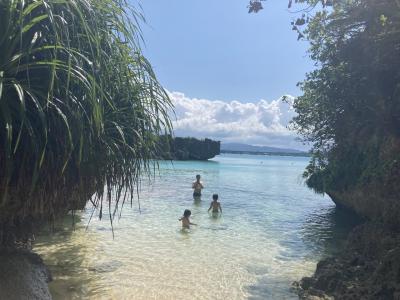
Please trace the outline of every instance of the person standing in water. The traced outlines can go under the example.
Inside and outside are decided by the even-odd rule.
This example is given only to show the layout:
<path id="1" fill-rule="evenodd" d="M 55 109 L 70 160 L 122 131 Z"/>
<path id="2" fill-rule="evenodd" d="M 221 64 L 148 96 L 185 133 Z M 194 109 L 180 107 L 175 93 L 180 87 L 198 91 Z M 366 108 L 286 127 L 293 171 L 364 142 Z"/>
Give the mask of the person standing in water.
<path id="1" fill-rule="evenodd" d="M 191 223 L 189 218 L 191 214 L 191 211 L 189 209 L 185 209 L 183 216 L 178 220 L 182 222 L 182 228 L 185 229 L 190 229 L 190 225 L 196 225 L 198 224 L 192 223 Z"/>
<path id="2" fill-rule="evenodd" d="M 200 180 L 200 175 L 196 175 L 196 182 L 195 180 L 192 184 L 192 189 L 194 189 L 193 196 L 194 197 L 196 198 L 201 197 L 201 191 L 204 187 L 201 181 Z"/>
<path id="3" fill-rule="evenodd" d="M 213 201 L 212 201 L 208 210 L 208 213 L 212 208 L 212 213 L 218 213 L 220 211 L 222 214 L 222 209 L 220 203 L 219 201 L 218 203 L 218 194 L 213 194 L 212 199 L 213 197 Z"/>

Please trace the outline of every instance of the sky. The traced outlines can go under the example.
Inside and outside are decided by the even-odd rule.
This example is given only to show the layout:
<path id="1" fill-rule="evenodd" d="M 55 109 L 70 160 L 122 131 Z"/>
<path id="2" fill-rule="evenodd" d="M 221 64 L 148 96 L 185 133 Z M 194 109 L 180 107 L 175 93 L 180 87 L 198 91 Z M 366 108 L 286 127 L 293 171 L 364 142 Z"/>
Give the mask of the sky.
<path id="1" fill-rule="evenodd" d="M 297 35 L 291 28 L 290 23 L 297 15 L 287 11 L 287 0 L 268 0 L 263 3 L 265 9 L 256 14 L 247 14 L 247 0 L 140 0 L 147 24 L 142 25 L 145 42 L 144 53 L 151 63 L 160 82 L 169 92 L 176 107 L 175 134 L 179 136 L 194 136 L 200 138 L 208 137 L 226 142 L 240 142 L 252 144 L 301 149 L 307 148 L 296 140 L 296 134 L 286 128 L 288 122 L 295 114 L 289 105 L 280 103 L 279 99 L 284 95 L 299 96 L 300 92 L 295 83 L 304 79 L 306 72 L 313 70 L 313 63 L 307 56 L 308 42 L 297 41 Z"/>

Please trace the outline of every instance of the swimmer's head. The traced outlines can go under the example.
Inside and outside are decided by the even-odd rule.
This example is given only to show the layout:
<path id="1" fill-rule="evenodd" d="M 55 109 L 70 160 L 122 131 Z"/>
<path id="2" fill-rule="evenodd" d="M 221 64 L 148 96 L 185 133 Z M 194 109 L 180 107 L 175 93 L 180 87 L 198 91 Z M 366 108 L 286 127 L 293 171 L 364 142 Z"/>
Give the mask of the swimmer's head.
<path id="1" fill-rule="evenodd" d="M 196 176 L 197 181 L 198 180 L 200 180 L 200 176 L 201 177 L 198 173 Z"/>
<path id="2" fill-rule="evenodd" d="M 186 217 L 190 217 L 191 213 L 192 212 L 188 209 L 185 209 L 183 216 Z"/>
<path id="3" fill-rule="evenodd" d="M 212 199 L 214 200 L 218 200 L 218 194 L 213 194 Z"/>

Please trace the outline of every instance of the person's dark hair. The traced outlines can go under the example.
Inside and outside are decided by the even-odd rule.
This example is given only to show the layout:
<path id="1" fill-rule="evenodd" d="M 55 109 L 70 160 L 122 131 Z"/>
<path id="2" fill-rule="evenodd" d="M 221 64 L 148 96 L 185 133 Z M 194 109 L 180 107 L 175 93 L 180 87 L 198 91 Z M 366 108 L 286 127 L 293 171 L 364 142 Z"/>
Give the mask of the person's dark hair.
<path id="1" fill-rule="evenodd" d="M 185 209 L 183 216 L 185 217 L 189 217 L 191 215 L 191 211 L 189 209 Z"/>
<path id="2" fill-rule="evenodd" d="M 213 194 L 212 197 L 213 200 L 218 200 L 218 194 Z"/>
<path id="3" fill-rule="evenodd" d="M 196 176 L 196 178 L 200 178 L 201 177 L 198 173 Z"/>

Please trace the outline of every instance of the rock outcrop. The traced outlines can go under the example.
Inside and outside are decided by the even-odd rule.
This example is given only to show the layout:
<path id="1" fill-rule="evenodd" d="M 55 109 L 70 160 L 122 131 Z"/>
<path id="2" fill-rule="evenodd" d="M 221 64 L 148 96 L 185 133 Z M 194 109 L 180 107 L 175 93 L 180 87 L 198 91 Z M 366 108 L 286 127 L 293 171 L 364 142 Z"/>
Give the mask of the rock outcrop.
<path id="1" fill-rule="evenodd" d="M 364 156 L 368 158 L 363 160 L 356 177 L 352 182 L 346 182 L 341 187 L 332 185 L 325 191 L 335 203 L 338 208 L 352 211 L 368 220 L 362 225 L 356 227 L 349 235 L 345 249 L 338 256 L 326 259 L 318 263 L 315 274 L 311 277 L 304 278 L 294 285 L 298 288 L 299 295 L 304 299 L 375 299 L 379 300 L 394 299 L 400 300 L 400 165 L 400 139 L 392 137 L 383 139 L 383 142 L 371 149 L 365 149 Z"/>
<path id="2" fill-rule="evenodd" d="M 328 188 L 325 192 L 328 194 L 338 207 L 349 209 L 355 212 L 359 215 L 367 218 L 373 221 L 381 222 L 393 229 L 395 228 L 400 231 L 400 203 L 399 199 L 400 195 L 400 138 L 389 137 L 385 139 L 375 150 L 365 149 L 366 153 L 368 151 L 375 153 L 367 158 L 363 163 L 368 164 L 359 170 L 363 171 L 358 176 L 356 183 L 347 186 L 342 189 Z"/>
<path id="3" fill-rule="evenodd" d="M 349 299 L 379 300 L 400 299 L 400 236 L 397 232 L 389 230 L 388 227 L 381 224 L 370 222 L 357 227 L 350 233 L 346 247 L 340 256 L 329 258 L 319 262 L 315 274 L 311 277 L 305 277 L 299 282 L 294 283 L 301 299 L 332 299 L 351 300 Z"/>
<path id="4" fill-rule="evenodd" d="M 351 210 L 357 214 L 373 221 L 382 222 L 388 227 L 400 229 L 400 202 L 399 200 L 400 192 L 393 192 L 393 188 L 389 188 L 387 185 L 371 183 L 367 185 L 355 187 L 350 190 L 344 191 L 332 191 L 327 193 L 336 205 L 337 207 Z M 400 189 L 400 184 L 397 182 L 395 188 Z M 398 180 L 398 176 L 393 177 Z"/>
<path id="5" fill-rule="evenodd" d="M 186 160 L 207 160 L 214 157 L 220 153 L 220 142 L 209 139 L 200 140 L 195 138 L 187 137 L 186 138 L 178 137 L 173 138 L 169 136 L 164 136 L 160 138 L 160 152 L 159 154 L 161 159 Z"/>
<path id="6" fill-rule="evenodd" d="M 40 256 L 27 250 L 1 250 L 0 255 L 0 300 L 19 300 L 23 299 L 32 300 L 46 300 L 51 299 L 51 295 L 49 291 L 48 284 L 51 280 L 51 275 Z"/>

